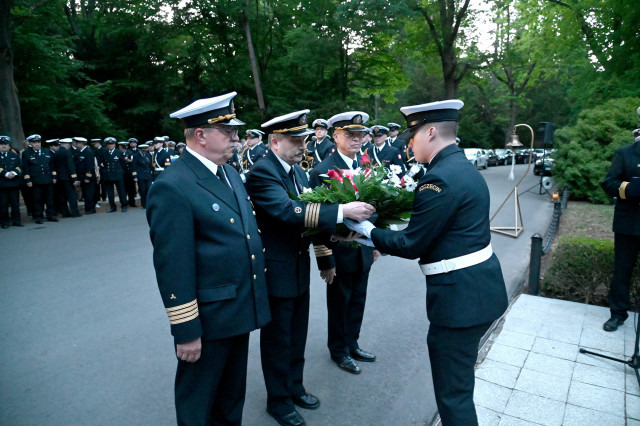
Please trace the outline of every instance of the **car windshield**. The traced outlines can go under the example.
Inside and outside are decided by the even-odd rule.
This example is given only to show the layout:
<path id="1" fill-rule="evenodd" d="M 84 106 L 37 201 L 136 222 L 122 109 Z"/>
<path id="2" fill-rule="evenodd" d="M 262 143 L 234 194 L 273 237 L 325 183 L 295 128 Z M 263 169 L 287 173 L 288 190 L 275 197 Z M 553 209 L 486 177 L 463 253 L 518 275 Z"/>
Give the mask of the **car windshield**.
<path id="1" fill-rule="evenodd" d="M 476 148 L 465 148 L 464 151 L 465 155 L 469 156 L 470 155 L 476 155 L 478 154 L 480 150 Z"/>

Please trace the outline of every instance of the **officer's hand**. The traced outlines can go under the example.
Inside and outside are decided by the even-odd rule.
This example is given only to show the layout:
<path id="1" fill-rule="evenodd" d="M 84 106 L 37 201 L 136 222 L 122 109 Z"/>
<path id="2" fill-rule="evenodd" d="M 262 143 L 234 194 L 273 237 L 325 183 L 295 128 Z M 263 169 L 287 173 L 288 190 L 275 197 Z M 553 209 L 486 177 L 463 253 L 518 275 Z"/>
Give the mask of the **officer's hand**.
<path id="1" fill-rule="evenodd" d="M 80 182 L 78 181 L 74 181 L 73 185 L 76 187 L 80 185 Z"/>
<path id="2" fill-rule="evenodd" d="M 335 234 L 331 236 L 331 241 L 349 242 L 354 241 L 358 238 L 359 238 L 363 236 L 353 231 L 346 235 L 347 236 L 337 235 Z"/>
<path id="3" fill-rule="evenodd" d="M 57 181 L 57 179 L 53 179 L 53 180 L 54 185 Z"/>
<path id="4" fill-rule="evenodd" d="M 374 263 L 379 257 L 381 253 L 377 250 L 373 250 L 373 259 Z"/>
<path id="5" fill-rule="evenodd" d="M 336 269 L 335 267 L 330 269 L 320 271 L 320 275 L 323 280 L 328 284 L 332 284 L 333 281 L 336 275 Z"/>
<path id="6" fill-rule="evenodd" d="M 177 358 L 183 361 L 190 362 L 195 362 L 199 360 L 201 353 L 202 346 L 200 336 L 198 338 L 192 341 L 185 343 L 176 345 L 176 352 Z"/>
<path id="7" fill-rule="evenodd" d="M 138 179 L 136 178 L 134 178 L 134 182 L 138 182 Z"/>
<path id="8" fill-rule="evenodd" d="M 32 182 L 28 182 L 26 185 L 28 186 L 26 187 L 32 187 L 33 186 Z"/>
<path id="9" fill-rule="evenodd" d="M 371 231 L 376 228 L 372 223 L 366 220 L 359 222 L 355 222 L 347 218 L 344 219 L 344 224 L 350 229 L 368 238 L 372 237 L 371 236 Z"/>
<path id="10" fill-rule="evenodd" d="M 368 219 L 375 212 L 375 208 L 371 205 L 363 202 L 355 201 L 343 205 L 343 214 L 344 218 L 348 218 L 358 222 Z"/>
<path id="11" fill-rule="evenodd" d="M 85 178 L 84 183 L 89 183 L 89 181 L 90 180 L 86 179 Z"/>
<path id="12" fill-rule="evenodd" d="M 374 247 L 374 245 L 371 239 L 362 237 L 364 238 L 356 238 L 355 241 L 365 246 Z M 375 257 L 374 260 L 375 262 Z"/>

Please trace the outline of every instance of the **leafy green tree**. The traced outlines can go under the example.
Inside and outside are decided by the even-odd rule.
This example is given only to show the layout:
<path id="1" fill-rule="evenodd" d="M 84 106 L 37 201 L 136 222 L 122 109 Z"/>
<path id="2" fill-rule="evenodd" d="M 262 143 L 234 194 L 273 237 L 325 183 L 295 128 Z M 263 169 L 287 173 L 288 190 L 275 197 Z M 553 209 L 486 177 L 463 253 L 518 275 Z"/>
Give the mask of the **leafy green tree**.
<path id="1" fill-rule="evenodd" d="M 559 130 L 555 133 L 558 149 L 553 156 L 555 160 L 554 175 L 559 184 L 569 186 L 572 198 L 580 200 L 588 200 L 595 203 L 612 203 L 611 198 L 605 194 L 600 185 L 604 179 L 609 168 L 613 157 L 618 148 L 633 142 L 631 131 L 640 125 L 636 110 L 640 104 L 640 97 L 613 99 L 580 113 L 577 123 Z"/>

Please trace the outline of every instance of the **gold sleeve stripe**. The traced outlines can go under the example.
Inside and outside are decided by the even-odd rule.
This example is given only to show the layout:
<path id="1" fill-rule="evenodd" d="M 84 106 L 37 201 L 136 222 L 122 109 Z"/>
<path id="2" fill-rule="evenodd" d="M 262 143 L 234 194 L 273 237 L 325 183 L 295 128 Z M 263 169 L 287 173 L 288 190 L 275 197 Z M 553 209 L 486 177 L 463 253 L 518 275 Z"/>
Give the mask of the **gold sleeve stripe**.
<path id="1" fill-rule="evenodd" d="M 167 313 L 171 313 L 177 311 L 178 311 L 195 306 L 197 306 L 197 299 L 194 299 L 194 300 L 185 304 L 169 308 L 166 308 Z"/>
<path id="2" fill-rule="evenodd" d="M 198 317 L 199 313 L 197 311 L 196 313 L 190 316 L 183 318 L 174 320 L 170 320 L 170 324 L 173 325 L 181 324 L 182 323 L 187 322 L 194 319 Z"/>
<path id="3" fill-rule="evenodd" d="M 53 176 L 56 176 L 57 174 L 56 170 L 55 172 L 54 170 L 52 173 Z"/>
<path id="4" fill-rule="evenodd" d="M 72 174 L 71 177 L 71 178 L 75 178 L 73 179 L 77 178 L 77 175 L 76 174 Z"/>
<path id="5" fill-rule="evenodd" d="M 317 228 L 320 208 L 320 203 L 311 203 L 307 205 L 305 213 L 305 219 L 304 223 L 305 227 L 310 228 Z"/>
<path id="6" fill-rule="evenodd" d="M 30 179 L 30 175 L 24 175 L 25 180 L 26 179 Z"/>
<path id="7" fill-rule="evenodd" d="M 0 168 L 0 173 L 5 169 Z"/>
<path id="8" fill-rule="evenodd" d="M 331 250 L 324 245 L 317 245 L 319 246 L 314 246 L 314 250 L 316 257 L 320 257 L 333 255 L 332 254 L 332 250 Z"/>
<path id="9" fill-rule="evenodd" d="M 92 177 L 92 174 L 87 172 L 86 175 L 86 177 Z"/>
<path id="10" fill-rule="evenodd" d="M 620 185 L 619 190 L 619 194 L 621 199 L 626 199 L 626 188 L 629 183 L 630 182 L 625 181 Z"/>
<path id="11" fill-rule="evenodd" d="M 184 318 L 194 316 L 192 315 L 198 316 L 199 312 L 197 308 L 197 307 L 189 311 L 179 314 L 170 315 L 169 318 L 170 322 L 172 322 L 172 323 L 176 321 Z"/>
<path id="12" fill-rule="evenodd" d="M 16 170 L 21 173 L 22 171 L 20 167 L 17 167 Z"/>

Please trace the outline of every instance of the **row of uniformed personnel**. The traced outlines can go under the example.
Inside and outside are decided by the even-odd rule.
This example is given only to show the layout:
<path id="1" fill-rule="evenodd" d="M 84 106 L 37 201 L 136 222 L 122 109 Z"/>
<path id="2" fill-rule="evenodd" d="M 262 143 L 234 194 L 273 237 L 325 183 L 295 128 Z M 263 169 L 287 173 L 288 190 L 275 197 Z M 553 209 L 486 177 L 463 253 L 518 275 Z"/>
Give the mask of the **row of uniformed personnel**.
<path id="1" fill-rule="evenodd" d="M 80 188 L 85 205 L 85 214 L 95 214 L 101 192 L 103 201 L 109 199 L 110 208 L 108 212 L 116 212 L 114 186 L 118 192 L 123 213 L 129 207 L 135 207 L 135 198 L 139 193 L 142 207 L 146 207 L 146 196 L 151 182 L 178 157 L 186 144 L 167 141 L 168 137 L 158 137 L 146 144 L 138 145 L 137 138 L 131 138 L 126 142 L 118 142 L 112 137 L 104 138 L 104 148 L 101 139 L 93 139 L 89 142 L 86 138 L 80 137 L 46 140 L 47 148 L 43 147 L 41 135 L 35 134 L 25 138 L 26 147 L 20 155 L 10 147 L 11 138 L 0 135 L 0 224 L 3 228 L 22 225 L 19 206 L 19 193 L 21 189 L 27 212 L 40 225 L 46 217 L 47 221 L 56 222 L 59 214 L 65 217 L 80 217 L 76 188 Z"/>

